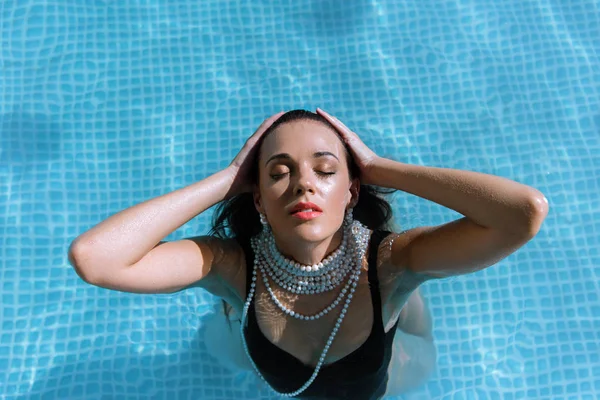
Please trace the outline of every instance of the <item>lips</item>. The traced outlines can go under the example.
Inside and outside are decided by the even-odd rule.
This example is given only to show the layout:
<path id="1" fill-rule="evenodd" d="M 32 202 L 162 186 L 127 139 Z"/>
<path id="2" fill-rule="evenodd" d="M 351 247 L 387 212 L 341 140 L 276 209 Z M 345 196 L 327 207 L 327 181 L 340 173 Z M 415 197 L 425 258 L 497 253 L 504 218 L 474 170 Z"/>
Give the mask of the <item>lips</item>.
<path id="1" fill-rule="evenodd" d="M 301 211 L 322 212 L 321 208 L 315 204 L 310 202 L 300 202 L 293 206 L 289 214 L 293 214 Z"/>
<path id="2" fill-rule="evenodd" d="M 292 214 L 296 214 L 302 212 L 320 212 L 320 211 L 315 209 L 309 208 L 305 209 L 299 209 L 293 212 L 292 213 Z"/>
<path id="3" fill-rule="evenodd" d="M 307 221 L 316 218 L 322 214 L 322 212 L 318 211 L 313 211 L 307 212 L 303 211 L 299 211 L 291 214 L 293 218 L 296 218 Z"/>

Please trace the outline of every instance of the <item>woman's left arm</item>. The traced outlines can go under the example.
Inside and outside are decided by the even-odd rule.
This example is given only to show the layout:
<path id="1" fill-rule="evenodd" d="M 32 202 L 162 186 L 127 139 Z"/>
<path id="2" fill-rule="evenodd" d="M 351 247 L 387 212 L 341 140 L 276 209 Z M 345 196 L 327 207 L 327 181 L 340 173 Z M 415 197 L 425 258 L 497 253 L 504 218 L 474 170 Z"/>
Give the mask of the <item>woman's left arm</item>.
<path id="1" fill-rule="evenodd" d="M 534 236 L 538 231 L 548 211 L 548 203 L 544 195 L 536 189 L 502 177 L 471 171 L 407 164 L 379 157 L 371 166 L 366 180 L 375 185 L 397 189 L 426 199 L 456 211 L 480 226 L 519 236 Z"/>
<path id="2" fill-rule="evenodd" d="M 361 169 L 361 183 L 398 189 L 437 203 L 456 211 L 465 217 L 437 226 L 417 227 L 404 232 L 392 244 L 391 263 L 401 268 L 407 268 L 415 272 L 435 277 L 445 277 L 478 271 L 494 264 L 516 251 L 536 235 L 548 212 L 548 202 L 544 195 L 536 189 L 502 177 L 470 171 L 407 164 L 380 157 L 373 152 L 350 130 L 336 118 L 319 109 L 319 113 L 327 118 L 336 128 L 351 149 L 355 160 Z"/>
<path id="3" fill-rule="evenodd" d="M 457 211 L 466 217 L 437 226 L 418 227 L 404 232 L 402 239 L 392 245 L 392 263 L 400 267 L 406 267 L 415 272 L 427 274 L 437 278 L 474 272 L 495 264 L 520 248 L 537 234 L 548 212 L 548 202 L 544 195 L 536 189 L 498 176 L 469 171 L 412 165 L 381 158 L 372 164 L 368 180 L 371 184 L 398 189 L 429 200 Z"/>

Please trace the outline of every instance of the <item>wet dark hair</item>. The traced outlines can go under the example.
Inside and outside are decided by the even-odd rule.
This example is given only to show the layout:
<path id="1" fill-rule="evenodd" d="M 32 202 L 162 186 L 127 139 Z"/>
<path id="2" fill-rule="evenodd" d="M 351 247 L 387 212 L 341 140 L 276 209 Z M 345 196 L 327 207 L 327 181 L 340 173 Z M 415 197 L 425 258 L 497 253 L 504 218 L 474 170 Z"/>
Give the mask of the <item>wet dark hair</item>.
<path id="1" fill-rule="evenodd" d="M 212 221 L 212 227 L 209 234 L 222 239 L 234 238 L 241 243 L 245 243 L 262 230 L 258 212 L 255 207 L 252 193 L 244 193 L 222 201 L 216 206 Z M 394 230 L 392 206 L 382 197 L 393 193 L 397 190 L 361 184 L 357 203 L 353 209 L 353 217 L 372 230 L 381 229 Z M 271 125 L 265 132 L 258 143 L 259 149 L 256 153 L 256 161 L 252 163 L 252 169 L 250 173 L 252 183 L 258 183 L 259 175 L 258 159 L 260 155 L 260 149 L 265 138 L 283 124 L 294 121 L 309 120 L 320 122 L 339 135 L 335 127 L 321 115 L 305 110 L 292 110 L 284 114 Z M 344 146 L 351 180 L 356 177 L 360 178 L 360 170 L 354 161 L 349 148 L 340 137 Z M 222 299 L 224 313 L 229 324 L 229 313 L 232 307 Z M 251 274 L 252 270 L 246 273 Z"/>

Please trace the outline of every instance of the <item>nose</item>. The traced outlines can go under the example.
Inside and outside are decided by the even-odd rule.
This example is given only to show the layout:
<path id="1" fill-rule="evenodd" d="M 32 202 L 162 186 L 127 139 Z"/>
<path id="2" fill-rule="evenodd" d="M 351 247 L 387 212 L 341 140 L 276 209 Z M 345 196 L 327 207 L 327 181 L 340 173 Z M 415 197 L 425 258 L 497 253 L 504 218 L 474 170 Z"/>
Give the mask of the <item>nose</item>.
<path id="1" fill-rule="evenodd" d="M 306 169 L 300 168 L 296 179 L 293 184 L 293 190 L 295 195 L 299 195 L 306 192 L 315 193 L 314 182 L 314 177 L 311 172 Z"/>

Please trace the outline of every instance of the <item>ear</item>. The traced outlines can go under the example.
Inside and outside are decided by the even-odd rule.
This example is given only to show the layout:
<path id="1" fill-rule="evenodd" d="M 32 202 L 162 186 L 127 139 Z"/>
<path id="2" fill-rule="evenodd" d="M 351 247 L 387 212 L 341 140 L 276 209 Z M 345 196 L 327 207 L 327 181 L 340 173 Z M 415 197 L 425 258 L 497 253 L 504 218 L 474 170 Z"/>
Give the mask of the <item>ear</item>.
<path id="1" fill-rule="evenodd" d="M 255 184 L 254 183 L 252 192 L 253 196 L 254 205 L 257 211 L 262 214 L 265 214 L 264 207 L 263 209 L 259 188 L 257 184 Z"/>
<path id="2" fill-rule="evenodd" d="M 349 189 L 351 195 L 351 199 L 348 206 L 352 208 L 355 207 L 358 202 L 360 189 L 360 180 L 359 178 L 355 178 L 351 180 L 351 185 Z"/>

